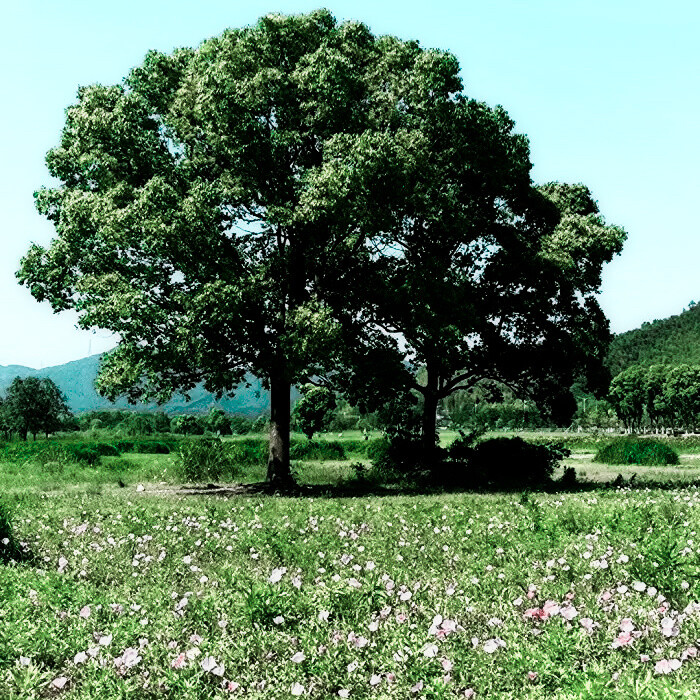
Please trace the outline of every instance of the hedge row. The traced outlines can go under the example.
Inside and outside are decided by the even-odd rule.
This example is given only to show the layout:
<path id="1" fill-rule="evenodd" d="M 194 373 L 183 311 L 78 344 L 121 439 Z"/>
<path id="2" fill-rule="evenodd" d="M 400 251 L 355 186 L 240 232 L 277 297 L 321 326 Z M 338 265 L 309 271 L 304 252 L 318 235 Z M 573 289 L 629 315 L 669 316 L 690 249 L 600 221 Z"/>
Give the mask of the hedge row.
<path id="1" fill-rule="evenodd" d="M 35 460 L 43 463 L 67 460 L 94 465 L 104 456 L 118 456 L 125 453 L 164 454 L 179 452 L 182 443 L 203 438 L 161 437 L 157 439 L 137 438 L 109 441 L 52 440 L 36 442 L 0 442 L 0 460 L 16 462 Z M 382 440 L 310 441 L 304 438 L 292 437 L 290 444 L 290 456 L 292 460 L 339 461 L 348 459 L 352 456 L 365 456 L 372 452 L 372 445 Z M 267 464 L 268 442 L 266 436 L 254 436 L 226 441 L 226 448 L 232 462 L 242 466 L 258 466 Z"/>
<path id="2" fill-rule="evenodd" d="M 15 462 L 21 462 L 31 460 L 37 460 L 43 462 L 65 460 L 86 463 L 90 465 L 96 464 L 102 456 L 117 456 L 124 453 L 167 454 L 178 451 L 181 439 L 168 438 L 159 440 L 149 439 L 122 440 L 113 442 L 95 442 L 52 440 L 37 442 L 14 442 L 0 443 L 0 460 Z"/>

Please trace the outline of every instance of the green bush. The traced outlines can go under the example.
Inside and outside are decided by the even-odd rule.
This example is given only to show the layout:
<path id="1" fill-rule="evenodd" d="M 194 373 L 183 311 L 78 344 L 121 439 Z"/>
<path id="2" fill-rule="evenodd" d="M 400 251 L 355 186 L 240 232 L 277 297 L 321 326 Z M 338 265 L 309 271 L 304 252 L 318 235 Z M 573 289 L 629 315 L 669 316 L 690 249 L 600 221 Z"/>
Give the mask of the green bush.
<path id="1" fill-rule="evenodd" d="M 119 453 L 130 452 L 134 451 L 135 443 L 133 440 L 120 440 L 115 443 L 115 446 Z"/>
<path id="2" fill-rule="evenodd" d="M 347 459 L 349 455 L 359 455 L 366 456 L 370 445 L 374 440 L 356 439 L 345 439 L 341 442 Z M 375 440 L 380 440 L 383 438 L 376 438 Z"/>
<path id="3" fill-rule="evenodd" d="M 231 441 L 228 446 L 229 454 L 231 461 L 237 465 L 247 467 L 264 466 L 267 464 L 268 452 L 268 440 L 262 437 L 253 437 Z"/>
<path id="4" fill-rule="evenodd" d="M 346 460 L 346 455 L 344 447 L 340 442 L 334 441 L 326 441 L 298 440 L 293 439 L 290 444 L 290 458 L 293 460 L 315 460 L 319 461 L 332 460 Z"/>
<path id="5" fill-rule="evenodd" d="M 198 482 L 210 480 L 217 481 L 225 474 L 233 474 L 234 468 L 229 449 L 219 438 L 202 438 L 181 443 L 178 464 L 179 477 L 188 482 Z"/>
<path id="6" fill-rule="evenodd" d="M 366 457 L 374 463 L 384 457 L 388 451 L 390 443 L 386 437 L 380 437 L 367 441 L 366 442 L 365 452 Z"/>
<path id="7" fill-rule="evenodd" d="M 633 438 L 629 437 L 618 439 L 600 448 L 594 457 L 594 461 L 605 464 L 617 465 L 628 464 L 632 465 L 653 466 L 674 465 L 679 463 L 678 453 L 668 445 L 658 440 L 650 438 Z"/>
<path id="8" fill-rule="evenodd" d="M 430 449 L 425 447 L 420 439 L 412 437 L 395 436 L 390 440 L 383 438 L 374 441 L 367 449 L 367 454 L 372 461 L 372 470 L 371 474 L 373 481 L 381 483 L 393 483 L 407 481 L 418 481 L 442 471 L 442 466 L 446 455 L 446 451 L 438 447 Z"/>
<path id="9" fill-rule="evenodd" d="M 499 437 L 478 443 L 471 451 L 466 464 L 468 481 L 475 486 L 517 488 L 542 485 L 550 482 L 553 472 L 559 461 L 570 453 L 567 449 L 558 445 L 536 444 L 529 443 L 518 437 Z"/>
<path id="10" fill-rule="evenodd" d="M 79 443 L 74 444 L 66 444 L 65 449 L 68 456 L 72 461 L 78 462 L 92 466 L 93 466 L 100 462 L 101 454 L 96 445 L 86 445 Z"/>
<path id="11" fill-rule="evenodd" d="M 136 443 L 134 450 L 135 452 L 143 454 L 167 454 L 171 453 L 171 446 L 166 442 L 161 441 L 145 442 Z"/>
<path id="12" fill-rule="evenodd" d="M 95 443 L 95 444 L 88 446 L 98 452 L 99 456 L 119 456 L 120 452 L 115 445 L 107 443 Z"/>

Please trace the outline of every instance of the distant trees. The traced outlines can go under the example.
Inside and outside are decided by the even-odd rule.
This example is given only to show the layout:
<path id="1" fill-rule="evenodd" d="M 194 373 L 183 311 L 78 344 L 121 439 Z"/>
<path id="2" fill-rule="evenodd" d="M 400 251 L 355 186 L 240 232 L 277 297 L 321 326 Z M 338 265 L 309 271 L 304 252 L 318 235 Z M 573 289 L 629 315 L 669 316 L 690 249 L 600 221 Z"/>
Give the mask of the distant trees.
<path id="1" fill-rule="evenodd" d="M 67 405 L 65 397 L 51 379 L 31 377 L 22 378 L 16 377 L 9 386 L 0 405 L 0 431 L 7 437 L 16 432 L 24 441 L 30 433 L 35 440 L 39 433 L 49 435 L 63 428 L 65 423 L 72 415 Z"/>
<path id="2" fill-rule="evenodd" d="M 181 434 L 198 435 L 209 433 L 221 435 L 244 434 L 249 433 L 253 425 L 252 419 L 244 416 L 230 414 L 217 407 L 212 407 L 208 413 L 202 414 L 169 415 L 162 411 L 151 412 L 122 410 L 97 410 L 84 413 L 77 418 L 78 428 L 85 431 L 92 430 L 102 430 L 118 436 L 138 436 L 173 432 Z"/>
<path id="3" fill-rule="evenodd" d="M 336 406 L 336 396 L 326 387 L 307 384 L 300 388 L 301 397 L 296 403 L 293 416 L 299 430 L 310 440 L 315 433 L 327 431 L 331 423 Z"/>
<path id="4" fill-rule="evenodd" d="M 685 364 L 674 366 L 657 364 L 647 367 L 633 365 L 613 378 L 610 385 L 609 400 L 626 428 L 631 431 L 639 431 L 647 427 L 653 430 L 660 431 L 665 429 L 694 431 L 700 422 L 700 365 L 689 365 Z"/>

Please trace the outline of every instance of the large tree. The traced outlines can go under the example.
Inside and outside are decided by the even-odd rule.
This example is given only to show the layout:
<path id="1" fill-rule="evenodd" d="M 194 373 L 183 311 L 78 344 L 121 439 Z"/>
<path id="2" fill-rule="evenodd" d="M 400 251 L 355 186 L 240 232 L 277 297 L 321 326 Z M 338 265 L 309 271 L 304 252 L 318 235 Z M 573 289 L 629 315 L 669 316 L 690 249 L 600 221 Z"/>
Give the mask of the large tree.
<path id="1" fill-rule="evenodd" d="M 229 30 L 192 50 L 149 54 L 121 85 L 80 88 L 78 103 L 68 109 L 60 145 L 46 156 L 50 172 L 61 184 L 36 193 L 37 209 L 54 223 L 57 235 L 50 248 L 31 247 L 18 276 L 38 300 L 48 300 L 56 310 L 77 309 L 82 328 L 108 328 L 120 336 L 119 346 L 102 364 L 97 386 L 105 396 L 164 401 L 176 390 L 188 390 L 201 380 L 212 392 L 228 392 L 250 372 L 265 379 L 271 391 L 269 481 L 283 484 L 291 481 L 289 466 L 290 385 L 326 372 L 343 340 L 352 342 L 355 296 L 352 289 L 363 282 L 373 258 L 365 230 L 345 215 L 348 205 L 339 189 L 348 170 L 378 193 L 394 187 L 384 165 L 362 174 L 363 160 L 353 164 L 339 158 L 348 142 L 367 149 L 407 138 L 403 125 L 417 104 L 424 110 L 449 103 L 461 86 L 454 56 L 389 37 L 375 38 L 364 25 L 353 22 L 338 25 L 326 10 L 298 16 L 267 15 L 252 27 Z"/>
<path id="2" fill-rule="evenodd" d="M 45 378 L 28 377 L 24 378 L 16 377 L 6 391 L 5 399 L 2 405 L 2 412 L 4 416 L 5 432 L 17 432 L 25 441 L 29 432 L 36 439 L 38 433 L 43 432 L 46 436 L 61 429 L 66 418 L 71 415 L 64 396 L 60 390 L 51 379 Z"/>
<path id="3" fill-rule="evenodd" d="M 356 371 L 347 375 L 350 391 L 365 399 L 372 369 L 357 374 L 364 358 L 383 357 L 383 385 L 391 375 L 397 393 L 409 389 L 421 397 L 421 436 L 427 450 L 435 446 L 437 404 L 455 391 L 471 389 L 485 380 L 505 384 L 521 397 L 532 397 L 556 419 L 566 420 L 575 406 L 568 387 L 580 375 L 585 383 L 604 384 L 603 356 L 609 337 L 608 323 L 597 301 L 602 266 L 622 249 L 624 230 L 606 224 L 586 186 L 553 183 L 537 188 L 532 184 L 528 142 L 502 108 L 492 108 L 458 94 L 437 106 L 417 93 L 405 97 L 402 129 L 390 139 L 346 137 L 336 155 L 335 169 L 327 172 L 330 208 L 344 212 L 348 220 L 361 221 L 375 251 L 376 260 L 361 303 L 365 328 L 379 329 L 363 348 L 349 363 Z M 390 364 L 386 338 L 398 338 L 394 348 L 404 361 Z M 377 172 L 389 174 L 390 187 L 373 185 Z M 332 196 L 344 196 L 345 211 Z M 381 394 L 369 397 L 381 401 Z"/>

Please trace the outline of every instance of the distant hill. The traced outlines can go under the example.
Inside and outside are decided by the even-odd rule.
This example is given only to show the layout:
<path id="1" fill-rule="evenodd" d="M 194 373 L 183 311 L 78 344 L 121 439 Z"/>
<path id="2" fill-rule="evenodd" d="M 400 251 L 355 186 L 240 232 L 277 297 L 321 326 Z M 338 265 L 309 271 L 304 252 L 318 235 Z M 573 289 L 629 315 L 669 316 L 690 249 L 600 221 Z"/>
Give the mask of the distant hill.
<path id="1" fill-rule="evenodd" d="M 94 384 L 100 361 L 100 355 L 94 355 L 83 359 L 56 366 L 38 370 L 18 365 L 0 366 L 0 392 L 4 390 L 17 375 L 23 378 L 30 376 L 51 378 L 65 395 L 72 411 L 77 413 L 93 410 L 116 409 L 127 409 L 147 411 L 156 410 L 158 406 L 141 404 L 132 407 L 124 398 L 113 403 L 98 395 L 94 388 Z M 169 402 L 160 408 L 169 413 L 194 413 L 207 412 L 212 406 L 217 406 L 228 412 L 253 417 L 269 411 L 269 392 L 264 390 L 259 379 L 249 376 L 250 386 L 240 385 L 232 398 L 217 399 L 198 385 L 190 394 L 191 400 L 187 402 L 183 396 L 177 395 Z M 299 395 L 294 393 L 293 400 Z"/>
<path id="2" fill-rule="evenodd" d="M 700 305 L 691 304 L 689 308 L 679 314 L 668 318 L 642 324 L 641 328 L 635 329 L 615 336 L 609 348 L 606 362 L 613 376 L 630 366 L 636 364 L 645 365 L 658 364 L 700 364 Z"/>

